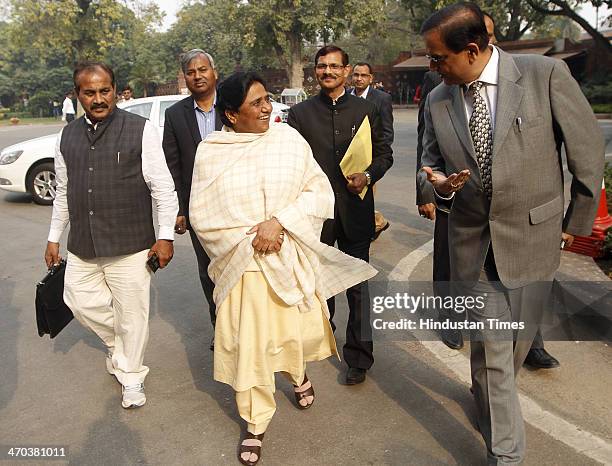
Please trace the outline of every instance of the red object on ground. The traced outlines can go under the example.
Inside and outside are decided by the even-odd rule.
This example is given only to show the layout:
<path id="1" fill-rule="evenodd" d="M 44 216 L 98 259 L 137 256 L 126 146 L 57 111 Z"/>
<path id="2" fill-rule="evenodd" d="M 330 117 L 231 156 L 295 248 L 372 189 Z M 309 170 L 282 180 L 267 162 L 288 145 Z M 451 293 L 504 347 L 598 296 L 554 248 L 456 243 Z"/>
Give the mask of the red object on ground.
<path id="1" fill-rule="evenodd" d="M 565 250 L 589 256 L 595 258 L 600 258 L 604 256 L 603 245 L 607 230 L 612 227 L 612 219 L 608 212 L 605 185 L 602 180 L 602 191 L 598 208 L 591 235 L 590 237 L 576 236 L 572 245 L 563 249 Z"/>

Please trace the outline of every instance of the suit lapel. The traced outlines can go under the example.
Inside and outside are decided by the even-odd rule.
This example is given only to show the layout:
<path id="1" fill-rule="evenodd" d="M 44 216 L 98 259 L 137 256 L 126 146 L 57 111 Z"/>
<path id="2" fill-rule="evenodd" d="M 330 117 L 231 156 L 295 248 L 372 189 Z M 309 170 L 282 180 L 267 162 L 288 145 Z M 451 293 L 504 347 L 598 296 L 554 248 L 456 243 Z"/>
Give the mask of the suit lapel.
<path id="1" fill-rule="evenodd" d="M 521 103 L 524 91 L 523 87 L 517 84 L 521 74 L 510 55 L 498 49 L 500 54 L 499 65 L 495 126 L 493 138 L 493 159 L 499 151 L 510 129 L 515 121 L 518 110 Z"/>
<path id="2" fill-rule="evenodd" d="M 184 108 L 186 121 L 196 146 L 201 142 L 201 138 L 195 114 L 194 106 L 194 102 L 193 98 L 189 98 L 189 99 L 185 101 Z"/>
<path id="3" fill-rule="evenodd" d="M 450 101 L 447 101 L 446 105 L 454 128 L 461 142 L 468 153 L 475 159 L 475 153 L 468 125 L 462 89 L 459 85 L 450 86 Z"/>

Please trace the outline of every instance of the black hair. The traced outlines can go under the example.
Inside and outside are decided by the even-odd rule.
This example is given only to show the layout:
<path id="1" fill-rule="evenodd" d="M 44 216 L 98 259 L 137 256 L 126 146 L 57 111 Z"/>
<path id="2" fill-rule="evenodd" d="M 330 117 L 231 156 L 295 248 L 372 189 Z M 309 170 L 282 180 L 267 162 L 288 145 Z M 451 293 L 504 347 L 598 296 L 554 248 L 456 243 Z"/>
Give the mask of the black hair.
<path id="1" fill-rule="evenodd" d="M 219 86 L 217 93 L 216 111 L 219 112 L 220 119 L 225 126 L 231 127 L 233 126 L 225 114 L 226 111 L 238 112 L 240 107 L 245 101 L 248 91 L 256 81 L 266 87 L 265 81 L 257 72 L 236 72 L 231 75 L 222 82 Z"/>
<path id="2" fill-rule="evenodd" d="M 121 92 L 125 92 L 124 91 L 128 90 L 132 92 L 133 92 L 133 90 L 131 86 L 130 85 L 126 85 L 123 87 Z"/>
<path id="3" fill-rule="evenodd" d="M 334 45 L 326 45 L 317 51 L 314 62 L 316 66 L 320 57 L 325 56 L 331 53 L 340 52 L 342 57 L 342 64 L 346 67 L 349 63 L 349 57 L 347 53 L 341 48 Z"/>
<path id="4" fill-rule="evenodd" d="M 73 79 L 74 87 L 78 95 L 79 91 L 78 78 L 81 73 L 88 71 L 92 71 L 96 69 L 101 69 L 109 75 L 111 79 L 111 83 L 114 88 L 115 86 L 115 76 L 113 70 L 106 64 L 102 62 L 87 61 L 77 63 L 77 64 L 73 73 Z"/>
<path id="5" fill-rule="evenodd" d="M 373 74 L 373 70 L 371 65 L 369 63 L 365 62 L 357 62 L 353 67 L 353 69 L 358 66 L 364 66 L 368 67 L 370 75 L 371 74 Z"/>
<path id="6" fill-rule="evenodd" d="M 423 24 L 419 33 L 422 35 L 434 29 L 438 29 L 442 40 L 448 49 L 456 53 L 458 53 L 465 49 L 469 43 L 476 43 L 481 51 L 485 50 L 489 43 L 489 39 L 484 21 L 484 16 L 481 10 L 476 4 L 468 2 L 464 2 L 451 5 L 441 9 L 431 15 Z"/>

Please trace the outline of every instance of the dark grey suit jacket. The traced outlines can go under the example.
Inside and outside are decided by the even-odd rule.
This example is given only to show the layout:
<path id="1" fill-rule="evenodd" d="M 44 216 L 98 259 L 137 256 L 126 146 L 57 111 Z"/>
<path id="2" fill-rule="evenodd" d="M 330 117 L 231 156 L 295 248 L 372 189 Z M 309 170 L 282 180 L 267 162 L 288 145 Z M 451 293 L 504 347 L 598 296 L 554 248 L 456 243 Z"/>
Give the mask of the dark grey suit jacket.
<path id="1" fill-rule="evenodd" d="M 168 166 L 174 180 L 179 202 L 179 216 L 188 216 L 188 210 L 192 176 L 196 151 L 201 139 L 194 109 L 194 99 L 190 96 L 173 105 L 166 110 L 162 145 Z M 216 112 L 215 130 L 221 130 L 222 124 L 218 112 Z"/>
<path id="2" fill-rule="evenodd" d="M 604 160 L 604 139 L 590 106 L 563 61 L 537 55 L 510 55 L 500 50 L 499 74 L 492 160 L 492 198 L 489 203 L 484 193 L 467 120 L 462 89 L 456 85 L 441 84 L 430 93 L 424 108 L 423 165 L 432 167 L 434 171 L 447 175 L 468 168 L 472 174 L 464 187 L 455 194 L 449 218 L 449 237 L 452 280 L 472 283 L 477 281 L 490 244 L 493 248 L 498 275 L 507 288 L 517 288 L 536 281 L 552 279 L 560 261 L 561 230 L 573 235 L 590 235 L 601 189 Z M 563 166 L 559 150 L 562 143 L 565 147 L 568 167 L 572 175 L 571 200 L 564 216 Z"/>
<path id="3" fill-rule="evenodd" d="M 423 115 L 426 99 L 430 92 L 442 82 L 440 74 L 434 71 L 428 71 L 425 74 L 421 92 L 421 98 L 418 113 L 418 124 L 417 129 L 418 137 L 417 141 L 416 190 L 416 204 L 421 205 L 429 203 L 434 203 L 438 204 L 440 200 L 436 199 L 431 183 L 428 182 L 425 174 L 421 172 L 423 147 L 422 140 L 425 128 L 425 124 Z"/>
<path id="4" fill-rule="evenodd" d="M 373 102 L 379 114 L 385 142 L 390 146 L 392 145 L 394 139 L 393 116 L 392 99 L 390 94 L 370 87 L 366 96 L 366 100 Z"/>

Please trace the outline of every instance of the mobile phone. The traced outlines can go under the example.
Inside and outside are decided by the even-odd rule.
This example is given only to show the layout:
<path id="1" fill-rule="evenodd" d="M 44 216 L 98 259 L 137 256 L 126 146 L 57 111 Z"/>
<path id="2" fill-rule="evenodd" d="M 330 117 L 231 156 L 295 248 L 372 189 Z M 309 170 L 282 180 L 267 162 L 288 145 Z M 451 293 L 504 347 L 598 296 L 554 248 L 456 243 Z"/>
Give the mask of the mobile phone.
<path id="1" fill-rule="evenodd" d="M 150 256 L 146 263 L 150 269 L 154 274 L 160 267 L 158 255 L 154 253 L 152 256 Z"/>

